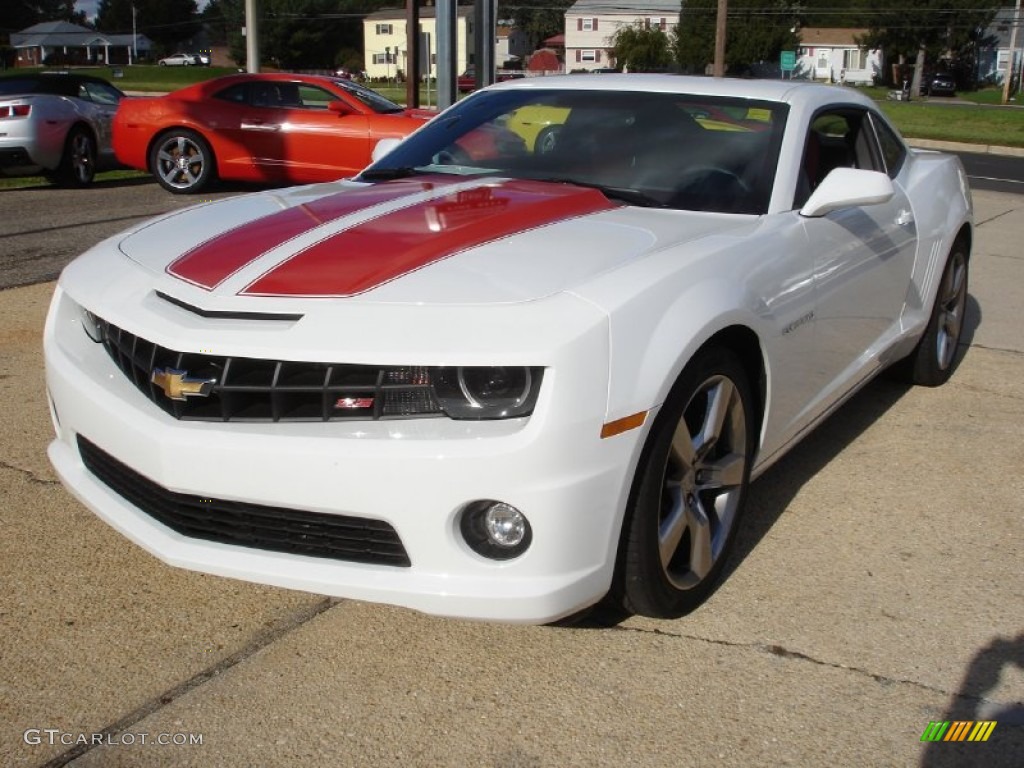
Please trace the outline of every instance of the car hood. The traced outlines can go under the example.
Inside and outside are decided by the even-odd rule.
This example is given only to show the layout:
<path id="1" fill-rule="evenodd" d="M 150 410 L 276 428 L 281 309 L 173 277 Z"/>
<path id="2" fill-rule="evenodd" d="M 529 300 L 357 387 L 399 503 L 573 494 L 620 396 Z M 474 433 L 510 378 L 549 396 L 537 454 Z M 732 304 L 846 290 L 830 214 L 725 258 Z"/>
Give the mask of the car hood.
<path id="1" fill-rule="evenodd" d="M 482 303 L 530 301 L 577 287 L 599 275 L 642 260 L 648 254 L 740 228 L 756 226 L 757 218 L 620 206 L 593 189 L 564 184 L 506 179 L 453 177 L 445 175 L 369 184 L 342 182 L 259 193 L 202 205 L 165 216 L 126 234 L 118 243 L 121 253 L 154 273 L 160 290 L 172 296 L 187 294 L 192 302 L 221 304 L 230 297 L 300 300 L 344 299 L 356 301 L 419 303 Z"/>

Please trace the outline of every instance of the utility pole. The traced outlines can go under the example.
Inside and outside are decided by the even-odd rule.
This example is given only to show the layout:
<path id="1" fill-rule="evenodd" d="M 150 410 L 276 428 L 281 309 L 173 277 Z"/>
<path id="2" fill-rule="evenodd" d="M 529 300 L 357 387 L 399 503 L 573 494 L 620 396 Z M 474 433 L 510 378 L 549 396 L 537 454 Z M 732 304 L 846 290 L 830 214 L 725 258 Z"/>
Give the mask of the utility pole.
<path id="1" fill-rule="evenodd" d="M 1020 14 L 1021 0 L 1016 0 L 1016 4 L 1014 18 L 1011 27 L 1010 47 L 1003 87 L 1002 98 L 1002 104 L 1007 104 L 1009 100 L 1011 85 L 1015 68 L 1014 63 L 1016 51 L 1017 30 L 1020 23 Z"/>
<path id="2" fill-rule="evenodd" d="M 727 26 L 726 21 L 728 4 L 728 0 L 718 0 L 716 26 L 715 48 L 714 55 L 713 73 L 714 77 L 725 77 L 725 53 Z"/>
<path id="3" fill-rule="evenodd" d="M 250 73 L 256 73 L 260 72 L 258 29 L 258 18 L 256 0 L 245 0 L 245 12 L 246 60 L 246 71 Z"/>

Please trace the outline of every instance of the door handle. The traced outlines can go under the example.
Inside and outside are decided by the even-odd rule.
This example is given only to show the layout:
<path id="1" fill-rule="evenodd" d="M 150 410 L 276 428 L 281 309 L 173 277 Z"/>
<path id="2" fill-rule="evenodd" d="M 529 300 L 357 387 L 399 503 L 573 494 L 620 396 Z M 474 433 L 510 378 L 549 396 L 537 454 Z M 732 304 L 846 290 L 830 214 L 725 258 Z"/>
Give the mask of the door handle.
<path id="1" fill-rule="evenodd" d="M 280 126 L 276 124 L 267 124 L 261 120 L 251 120 L 249 121 L 242 121 L 240 126 L 242 130 L 266 132 L 274 132 L 280 130 Z"/>

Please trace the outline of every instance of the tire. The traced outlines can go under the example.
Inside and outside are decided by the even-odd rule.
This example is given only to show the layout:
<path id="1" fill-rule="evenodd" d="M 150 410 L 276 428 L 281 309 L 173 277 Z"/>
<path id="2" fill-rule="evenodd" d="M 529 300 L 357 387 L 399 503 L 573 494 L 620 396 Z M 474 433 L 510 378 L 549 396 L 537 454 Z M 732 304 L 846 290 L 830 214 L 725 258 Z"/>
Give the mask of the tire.
<path id="1" fill-rule="evenodd" d="M 965 246 L 960 241 L 954 245 L 946 263 L 926 330 L 915 349 L 909 356 L 894 366 L 897 376 L 914 384 L 933 387 L 942 385 L 948 381 L 955 367 L 956 356 L 963 329 L 968 286 L 969 260 Z"/>
<path id="2" fill-rule="evenodd" d="M 91 132 L 82 127 L 73 127 L 67 135 L 61 161 L 54 178 L 59 184 L 74 187 L 85 187 L 92 183 L 95 177 L 96 159 L 96 146 Z"/>
<path id="3" fill-rule="evenodd" d="M 176 194 L 195 194 L 205 188 L 214 176 L 215 159 L 207 141 L 196 132 L 186 129 L 176 129 L 160 135 L 154 143 L 150 151 L 149 166 L 151 172 L 165 189 Z"/>
<path id="4" fill-rule="evenodd" d="M 723 348 L 712 348 L 699 353 L 684 370 L 657 417 L 649 435 L 634 480 L 622 536 L 611 602 L 632 613 L 658 618 L 676 618 L 692 611 L 712 592 L 733 547 L 746 496 L 755 447 L 754 401 L 747 375 L 735 353 Z"/>

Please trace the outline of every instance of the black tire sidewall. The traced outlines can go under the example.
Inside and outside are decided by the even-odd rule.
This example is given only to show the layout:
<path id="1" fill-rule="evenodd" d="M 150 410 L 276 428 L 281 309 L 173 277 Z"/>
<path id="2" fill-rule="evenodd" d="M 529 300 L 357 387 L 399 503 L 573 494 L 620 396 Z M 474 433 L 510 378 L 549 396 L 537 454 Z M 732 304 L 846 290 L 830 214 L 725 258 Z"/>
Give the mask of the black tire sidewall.
<path id="1" fill-rule="evenodd" d="M 213 177 L 215 160 L 209 144 L 203 137 L 194 131 L 187 129 L 181 129 L 162 132 L 153 143 L 149 153 L 149 171 L 163 188 L 175 194 L 194 194 L 200 192 L 207 187 Z M 200 147 L 204 157 L 203 169 L 196 183 L 186 188 L 179 188 L 167 183 L 160 172 L 158 155 L 161 147 L 171 138 L 180 137 L 184 138 Z"/>
<path id="2" fill-rule="evenodd" d="M 712 348 L 701 352 L 686 366 L 659 412 L 649 433 L 637 468 L 623 529 L 613 589 L 613 601 L 632 613 L 658 618 L 677 618 L 697 608 L 713 591 L 730 555 L 742 517 L 754 454 L 756 424 L 753 399 L 748 375 L 736 355 L 728 349 Z M 730 379 L 738 389 L 745 410 L 748 459 L 735 518 L 719 557 L 703 581 L 690 590 L 681 590 L 670 583 L 660 563 L 657 535 L 665 467 L 672 438 L 683 411 L 697 387 L 715 375 L 722 375 Z"/>

